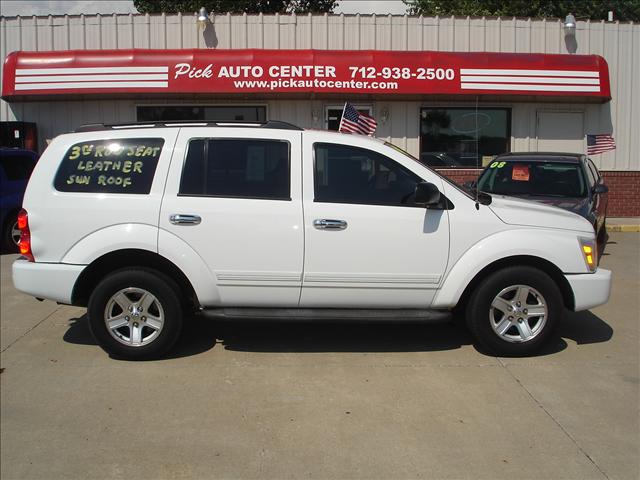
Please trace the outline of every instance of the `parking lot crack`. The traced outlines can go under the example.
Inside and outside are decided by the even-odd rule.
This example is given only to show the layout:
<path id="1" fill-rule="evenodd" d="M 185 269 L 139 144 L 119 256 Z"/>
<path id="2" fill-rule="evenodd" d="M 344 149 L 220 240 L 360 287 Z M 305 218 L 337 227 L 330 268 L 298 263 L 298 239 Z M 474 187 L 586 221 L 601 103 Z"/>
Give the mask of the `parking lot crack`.
<path id="1" fill-rule="evenodd" d="M 36 328 L 43 323 L 55 313 L 59 310 L 60 307 L 58 307 L 26 331 L 12 342 L 3 349 L 0 352 L 1 353 L 7 352 L 6 351 Z"/>
<path id="2" fill-rule="evenodd" d="M 558 427 L 565 435 L 576 447 L 594 466 L 602 475 L 605 479 L 609 480 L 609 477 L 597 463 L 582 447 L 578 442 L 570 433 L 545 407 L 519 379 L 500 358 L 496 357 L 498 361 L 507 372 L 537 405 Z"/>

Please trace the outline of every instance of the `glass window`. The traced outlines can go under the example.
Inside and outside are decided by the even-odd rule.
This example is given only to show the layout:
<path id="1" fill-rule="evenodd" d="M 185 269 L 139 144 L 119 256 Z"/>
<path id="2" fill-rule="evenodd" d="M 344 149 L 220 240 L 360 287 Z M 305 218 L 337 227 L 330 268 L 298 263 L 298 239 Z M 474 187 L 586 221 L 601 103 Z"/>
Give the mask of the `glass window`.
<path id="1" fill-rule="evenodd" d="M 231 122 L 235 121 L 252 122 L 266 122 L 266 106 L 252 106 L 248 105 L 230 106 L 225 105 L 217 106 L 185 105 L 162 105 L 160 106 L 137 106 L 137 121 L 142 122 L 181 121 L 210 121 Z"/>
<path id="2" fill-rule="evenodd" d="M 289 142 L 284 141 L 232 139 L 194 139 L 190 140 L 180 185 L 179 195 L 230 197 L 290 200 Z"/>
<path id="3" fill-rule="evenodd" d="M 344 104 L 343 106 L 327 106 L 325 110 L 326 114 L 325 121 L 326 130 L 337 131 L 338 132 L 344 108 Z M 361 113 L 371 116 L 371 106 L 355 105 L 356 110 Z"/>
<path id="4" fill-rule="evenodd" d="M 589 176 L 594 178 L 593 179 L 590 183 L 592 187 L 600 180 L 600 174 L 598 170 L 594 164 L 591 159 L 587 159 L 587 165 L 589 172 Z"/>
<path id="5" fill-rule="evenodd" d="M 35 165 L 35 161 L 31 155 L 24 155 L 10 154 L 12 155 L 0 156 L 0 163 L 5 173 L 7 180 L 14 181 L 25 180 L 29 178 Z"/>
<path id="6" fill-rule="evenodd" d="M 479 108 L 476 113 L 476 108 L 441 108 L 431 107 L 421 109 L 420 132 L 420 159 L 423 163 L 437 167 L 462 167 L 466 168 L 486 165 L 494 156 L 510 151 L 511 123 L 511 109 L 497 108 Z"/>
<path id="7" fill-rule="evenodd" d="M 484 171 L 479 180 L 478 189 L 484 192 L 505 195 L 516 195 L 575 197 L 586 197 L 586 183 L 583 172 L 578 163 L 509 161 L 495 161 Z"/>
<path id="8" fill-rule="evenodd" d="M 589 162 L 585 162 L 585 169 L 590 187 L 593 188 L 597 182 L 597 176 L 589 164 Z"/>
<path id="9" fill-rule="evenodd" d="M 315 202 L 413 206 L 412 201 L 416 185 L 422 180 L 420 178 L 394 161 L 376 152 L 356 147 L 335 144 L 317 143 L 314 147 L 315 155 L 314 186 Z"/>
<path id="10" fill-rule="evenodd" d="M 164 142 L 163 138 L 124 138 L 116 139 L 88 141 L 75 144 L 67 151 L 58 169 L 54 182 L 55 187 L 58 191 L 73 192 L 148 194 L 151 188 L 158 160 L 160 156 Z"/>

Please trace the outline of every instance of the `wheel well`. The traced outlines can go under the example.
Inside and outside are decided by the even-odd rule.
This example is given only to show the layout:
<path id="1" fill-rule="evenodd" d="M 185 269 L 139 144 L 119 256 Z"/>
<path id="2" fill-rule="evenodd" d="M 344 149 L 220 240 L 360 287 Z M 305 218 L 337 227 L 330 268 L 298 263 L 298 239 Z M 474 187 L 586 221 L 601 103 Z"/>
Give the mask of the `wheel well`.
<path id="1" fill-rule="evenodd" d="M 84 269 L 75 284 L 72 295 L 72 304 L 78 306 L 86 306 L 89 298 L 97 284 L 108 274 L 119 269 L 130 267 L 144 267 L 164 273 L 177 283 L 180 289 L 181 298 L 187 307 L 193 308 L 197 307 L 199 303 L 192 284 L 180 269 L 174 264 L 165 258 L 155 253 L 144 250 L 132 249 L 126 249 L 108 253 L 95 260 Z"/>
<path id="2" fill-rule="evenodd" d="M 456 308 L 464 308 L 468 299 L 479 283 L 493 273 L 506 267 L 522 265 L 536 268 L 548 274 L 554 281 L 560 290 L 565 307 L 571 310 L 575 306 L 573 292 L 568 282 L 560 269 L 555 265 L 547 260 L 538 257 L 528 256 L 511 256 L 496 261 L 483 268 L 466 287 Z"/>

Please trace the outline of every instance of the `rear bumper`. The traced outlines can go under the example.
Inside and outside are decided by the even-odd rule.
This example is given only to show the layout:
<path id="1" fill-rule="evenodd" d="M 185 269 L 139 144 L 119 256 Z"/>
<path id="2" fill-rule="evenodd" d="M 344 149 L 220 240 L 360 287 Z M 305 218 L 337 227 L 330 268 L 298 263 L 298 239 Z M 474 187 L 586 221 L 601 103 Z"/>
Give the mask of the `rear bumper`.
<path id="1" fill-rule="evenodd" d="M 574 311 L 586 310 L 607 302 L 610 294 L 612 273 L 609 270 L 598 268 L 595 273 L 566 275 L 565 277 L 571 286 L 574 296 Z"/>
<path id="2" fill-rule="evenodd" d="M 15 288 L 22 292 L 35 297 L 47 299 L 67 304 L 71 303 L 73 289 L 78 278 L 85 266 L 54 263 L 44 263 L 30 262 L 19 257 L 12 265 L 12 275 Z"/>

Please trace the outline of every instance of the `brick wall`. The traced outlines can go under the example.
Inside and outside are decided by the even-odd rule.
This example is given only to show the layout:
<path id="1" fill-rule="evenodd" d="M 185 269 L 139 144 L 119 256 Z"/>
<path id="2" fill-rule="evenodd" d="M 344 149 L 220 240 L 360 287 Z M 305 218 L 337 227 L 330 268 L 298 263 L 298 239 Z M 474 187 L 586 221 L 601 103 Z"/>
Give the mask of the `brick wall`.
<path id="1" fill-rule="evenodd" d="M 605 182 L 609 188 L 608 206 L 607 215 L 611 217 L 640 217 L 640 171 L 607 171 L 602 172 Z"/>
<path id="2" fill-rule="evenodd" d="M 602 171 L 605 182 L 609 188 L 609 200 L 607 216 L 612 217 L 640 217 L 640 171 Z M 457 182 L 460 183 L 476 179 L 481 170 L 473 169 L 458 169 L 454 170 L 438 169 L 440 173 Z"/>

